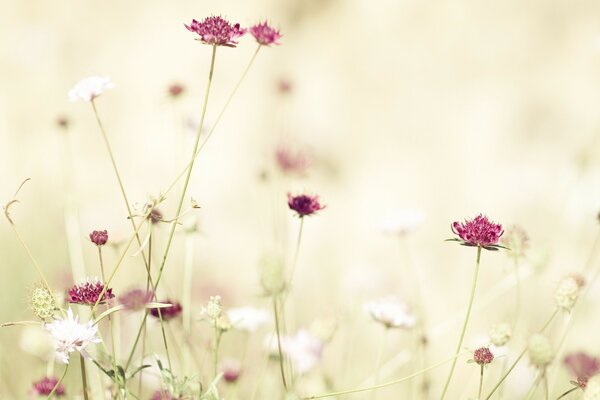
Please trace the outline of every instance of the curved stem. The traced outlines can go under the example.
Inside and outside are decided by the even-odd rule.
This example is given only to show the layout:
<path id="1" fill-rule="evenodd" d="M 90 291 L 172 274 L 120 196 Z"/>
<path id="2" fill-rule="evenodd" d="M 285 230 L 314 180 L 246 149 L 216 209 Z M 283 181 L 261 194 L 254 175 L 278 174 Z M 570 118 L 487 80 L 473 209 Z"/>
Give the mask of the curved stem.
<path id="1" fill-rule="evenodd" d="M 83 390 L 83 394 L 84 400 L 88 400 L 89 398 L 88 388 L 87 383 L 87 376 L 86 371 L 85 360 L 82 354 L 80 352 L 80 361 L 81 373 Z"/>
<path id="2" fill-rule="evenodd" d="M 51 392 L 49 394 L 47 398 L 47 400 L 50 400 L 54 395 L 58 387 L 60 386 L 66 375 L 69 367 L 69 363 L 68 365 L 67 363 L 64 371 L 61 377 L 53 388 Z"/>
<path id="3" fill-rule="evenodd" d="M 473 305 L 480 265 L 481 247 L 477 247 L 477 253 L 476 264 L 474 273 L 472 281 L 471 289 L 470 298 L 465 318 L 456 351 L 457 354 L 461 349 L 468 324 L 472 308 Z M 440 399 L 442 400 L 444 399 L 450 384 L 455 368 L 457 359 L 454 359 Z"/>
<path id="4" fill-rule="evenodd" d="M 525 400 L 531 400 L 533 397 L 541 381 L 543 376 L 543 372 L 541 371 L 540 371 L 538 376 L 533 383 L 532 386 L 528 392 L 528 393 Z"/>
<path id="5" fill-rule="evenodd" d="M 284 366 L 284 359 L 281 342 L 280 325 L 279 314 L 277 304 L 277 299 L 274 295 L 273 299 L 273 310 L 275 321 L 276 334 L 279 357 L 279 364 L 281 376 L 284 388 L 287 393 L 288 390 L 288 386 L 285 373 Z"/>
<path id="6" fill-rule="evenodd" d="M 484 370 L 484 365 L 481 365 L 480 368 L 480 373 L 479 386 L 477 399 L 480 400 L 481 398 L 482 390 L 483 386 Z"/>
<path id="7" fill-rule="evenodd" d="M 575 391 L 580 388 L 577 386 L 576 386 L 571 389 L 568 390 L 559 396 L 556 400 L 559 400 L 567 396 L 571 393 Z"/>

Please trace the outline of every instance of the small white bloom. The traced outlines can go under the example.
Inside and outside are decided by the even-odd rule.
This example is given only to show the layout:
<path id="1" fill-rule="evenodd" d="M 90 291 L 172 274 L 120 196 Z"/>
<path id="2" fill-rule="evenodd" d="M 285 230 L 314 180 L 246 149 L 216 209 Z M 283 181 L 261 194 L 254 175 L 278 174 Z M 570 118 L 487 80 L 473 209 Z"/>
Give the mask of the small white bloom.
<path id="1" fill-rule="evenodd" d="M 114 85 L 108 77 L 93 76 L 81 80 L 69 91 L 68 96 L 70 101 L 91 101 L 102 94 L 104 90 L 114 87 Z"/>
<path id="2" fill-rule="evenodd" d="M 218 296 L 211 296 L 206 306 L 202 306 L 201 313 L 206 316 L 210 319 L 214 321 L 218 320 L 223 314 L 223 309 L 221 301 L 221 297 L 217 295 Z"/>
<path id="3" fill-rule="evenodd" d="M 374 320 L 383 324 L 388 328 L 410 328 L 414 326 L 416 322 L 416 317 L 410 313 L 409 307 L 394 296 L 390 296 L 382 299 L 369 302 L 364 305 L 364 310 L 369 313 Z"/>
<path id="4" fill-rule="evenodd" d="M 98 343 L 102 341 L 96 335 L 98 328 L 90 321 L 86 324 L 79 324 L 78 317 L 74 317 L 72 310 L 69 308 L 66 319 L 57 319 L 46 325 L 46 327 L 54 341 L 56 358 L 66 364 L 69 362 L 69 354 L 75 351 L 79 351 L 83 356 L 87 356 L 86 347 L 91 343 Z"/>
<path id="5" fill-rule="evenodd" d="M 425 221 L 425 215 L 421 211 L 406 209 L 397 209 L 386 216 L 379 225 L 379 230 L 383 233 L 393 235 L 404 235 L 412 232 Z"/>
<path id="6" fill-rule="evenodd" d="M 234 328 L 243 331 L 250 332 L 254 332 L 263 325 L 269 324 L 272 320 L 270 313 L 262 309 L 251 307 L 240 307 L 238 308 L 232 308 L 227 311 L 228 316 L 231 323 Z"/>
<path id="7" fill-rule="evenodd" d="M 490 340 L 492 344 L 498 347 L 502 347 L 506 345 L 509 341 L 512 335 L 512 330 L 510 324 L 504 322 L 495 324 L 490 331 Z"/>
<path id="8" fill-rule="evenodd" d="M 294 369 L 298 374 L 303 374 L 308 372 L 317 366 L 322 357 L 324 345 L 323 341 L 310 333 L 304 329 L 297 332 L 294 336 L 282 338 L 282 351 L 291 361 Z"/>
<path id="9" fill-rule="evenodd" d="M 561 280 L 554 294 L 554 298 L 558 307 L 566 311 L 571 311 L 575 304 L 579 295 L 580 290 L 580 286 L 575 278 L 571 277 L 568 277 Z"/>
<path id="10" fill-rule="evenodd" d="M 584 391 L 583 400 L 600 400 L 600 375 L 597 375 L 591 378 L 590 378 L 588 382 Z"/>

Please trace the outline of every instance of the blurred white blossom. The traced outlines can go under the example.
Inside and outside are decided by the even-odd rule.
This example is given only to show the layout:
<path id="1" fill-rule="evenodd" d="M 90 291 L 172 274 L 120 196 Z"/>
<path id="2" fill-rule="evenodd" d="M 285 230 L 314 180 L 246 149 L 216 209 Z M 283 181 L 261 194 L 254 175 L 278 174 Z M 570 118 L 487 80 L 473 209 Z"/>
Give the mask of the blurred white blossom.
<path id="1" fill-rule="evenodd" d="M 102 94 L 104 90 L 114 87 L 114 85 L 108 77 L 93 76 L 80 80 L 68 93 L 69 100 L 73 102 L 78 101 L 91 101 Z"/>
<path id="2" fill-rule="evenodd" d="M 241 307 L 237 308 L 230 308 L 227 312 L 229 320 L 234 328 L 243 331 L 250 332 L 254 332 L 263 325 L 269 324 L 272 320 L 270 313 L 262 309 L 251 307 Z"/>
<path id="3" fill-rule="evenodd" d="M 408 305 L 404 303 L 394 296 L 389 296 L 384 298 L 368 302 L 364 306 L 364 310 L 369 313 L 374 320 L 383 324 L 388 328 L 410 328 L 414 326 L 416 322 L 416 317 L 412 314 L 410 312 Z"/>
<path id="4" fill-rule="evenodd" d="M 396 209 L 388 214 L 379 224 L 379 229 L 382 233 L 392 235 L 404 235 L 412 232 L 425 221 L 425 214 L 419 210 L 405 209 Z"/>
<path id="5" fill-rule="evenodd" d="M 102 341 L 96 336 L 98 328 L 90 321 L 86 324 L 79 324 L 77 316 L 74 316 L 72 311 L 69 307 L 66 318 L 62 319 L 56 319 L 51 323 L 47 324 L 46 327 L 54 341 L 56 358 L 65 364 L 69 364 L 69 354 L 76 351 L 80 352 L 83 356 L 87 357 L 86 347 L 92 343 L 98 343 Z"/>

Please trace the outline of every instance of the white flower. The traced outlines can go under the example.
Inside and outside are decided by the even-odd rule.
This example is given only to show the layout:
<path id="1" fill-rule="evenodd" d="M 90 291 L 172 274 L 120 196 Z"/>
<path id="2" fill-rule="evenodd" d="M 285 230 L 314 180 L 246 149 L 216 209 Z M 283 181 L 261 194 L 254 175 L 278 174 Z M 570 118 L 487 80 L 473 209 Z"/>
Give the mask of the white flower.
<path id="1" fill-rule="evenodd" d="M 570 311 L 574 306 L 578 298 L 580 291 L 580 286 L 575 278 L 572 277 L 568 277 L 561 280 L 554 294 L 554 298 L 558 307 L 566 311 Z"/>
<path id="2" fill-rule="evenodd" d="M 408 234 L 415 230 L 420 225 L 425 221 L 425 215 L 421 211 L 406 209 L 397 209 L 386 216 L 379 225 L 379 230 L 385 234 L 396 235 L 403 235 Z"/>
<path id="3" fill-rule="evenodd" d="M 306 373 L 314 368 L 318 364 L 321 359 L 324 346 L 323 341 L 310 333 L 306 330 L 299 330 L 294 336 L 282 338 L 282 351 L 291 361 L 294 369 L 297 373 L 302 374 Z"/>
<path id="4" fill-rule="evenodd" d="M 227 311 L 228 316 L 231 323 L 234 328 L 243 331 L 250 332 L 254 332 L 263 325 L 269 324 L 272 320 L 270 313 L 262 309 L 251 307 L 240 307 L 238 308 L 232 308 Z"/>
<path id="5" fill-rule="evenodd" d="M 69 352 L 79 351 L 82 355 L 87 357 L 87 353 L 84 349 L 91 343 L 98 343 L 102 341 L 96 335 L 98 328 L 90 321 L 86 324 L 79 324 L 78 317 L 74 317 L 72 310 L 69 308 L 66 319 L 57 319 L 46 325 L 46 327 L 54 341 L 56 358 L 66 364 L 69 362 Z"/>
<path id="6" fill-rule="evenodd" d="M 374 320 L 383 324 L 388 328 L 410 328 L 414 326 L 416 322 L 415 316 L 410 313 L 409 307 L 394 296 L 383 298 L 369 302 L 364 305 L 364 310 L 369 313 Z"/>
<path id="7" fill-rule="evenodd" d="M 223 307 L 221 301 L 221 297 L 217 295 L 218 296 L 211 296 L 206 306 L 201 307 L 201 314 L 205 316 L 214 321 L 218 320 L 222 316 L 223 312 Z"/>
<path id="8" fill-rule="evenodd" d="M 114 85 L 108 77 L 93 76 L 81 80 L 69 91 L 68 96 L 70 101 L 91 101 L 102 94 L 104 90 L 114 87 Z"/>

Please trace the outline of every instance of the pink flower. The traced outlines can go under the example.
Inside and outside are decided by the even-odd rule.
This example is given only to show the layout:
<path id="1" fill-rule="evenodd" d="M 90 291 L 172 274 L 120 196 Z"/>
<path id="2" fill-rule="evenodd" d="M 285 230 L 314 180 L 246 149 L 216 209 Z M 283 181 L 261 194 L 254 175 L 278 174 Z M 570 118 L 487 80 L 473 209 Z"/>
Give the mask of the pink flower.
<path id="1" fill-rule="evenodd" d="M 494 358 L 493 354 L 488 347 L 482 347 L 475 350 L 473 356 L 473 361 L 478 364 L 480 365 L 484 365 L 488 364 L 492 362 Z"/>
<path id="2" fill-rule="evenodd" d="M 171 299 L 167 299 L 161 302 L 172 305 L 164 308 L 160 308 L 160 316 L 159 313 L 159 309 L 155 308 L 150 309 L 150 314 L 156 318 L 162 317 L 164 321 L 170 320 L 180 315 L 182 311 L 182 307 L 180 303 L 169 300 Z"/>
<path id="3" fill-rule="evenodd" d="M 228 383 L 235 383 L 239 379 L 241 372 L 241 364 L 239 360 L 231 358 L 226 358 L 221 362 L 220 366 L 220 370 L 223 374 L 223 379 Z"/>
<path id="4" fill-rule="evenodd" d="M 96 278 L 88 278 L 73 286 L 68 292 L 67 297 L 68 303 L 71 303 L 94 306 L 104 289 L 105 285 Z M 102 297 L 100 304 L 104 303 L 114 297 L 111 288 L 107 288 Z"/>
<path id="5" fill-rule="evenodd" d="M 301 218 L 305 216 L 311 215 L 320 210 L 326 207 L 321 205 L 319 201 L 318 196 L 314 195 L 301 194 L 295 196 L 288 193 L 288 205 L 291 210 L 296 211 L 299 217 Z"/>
<path id="6" fill-rule="evenodd" d="M 152 300 L 153 292 L 140 289 L 133 289 L 118 298 L 119 302 L 124 306 L 126 310 L 135 311 L 143 309 Z"/>
<path id="7" fill-rule="evenodd" d="M 275 156 L 277 164 L 281 170 L 284 174 L 288 174 L 295 173 L 301 175 L 305 173 L 308 166 L 309 166 L 310 162 L 308 158 L 304 152 L 300 151 L 293 151 L 289 148 L 283 146 L 279 146 L 275 152 Z"/>
<path id="8" fill-rule="evenodd" d="M 168 91 L 169 95 L 174 98 L 180 96 L 185 90 L 185 88 L 180 84 L 179 84 L 176 83 L 169 86 Z"/>
<path id="9" fill-rule="evenodd" d="M 175 400 L 175 398 L 169 391 L 165 390 L 158 390 L 153 393 L 151 400 Z"/>
<path id="10" fill-rule="evenodd" d="M 592 357 L 582 352 L 567 355 L 564 360 L 564 363 L 569 370 L 577 379 L 577 383 L 581 388 L 585 388 L 589 379 L 600 372 L 600 361 L 597 357 Z"/>
<path id="11" fill-rule="evenodd" d="M 190 31 L 196 33 L 200 36 L 199 40 L 203 43 L 216 46 L 236 47 L 237 43 L 236 39 L 242 36 L 246 33 L 246 29 L 241 28 L 239 23 L 233 25 L 229 22 L 219 16 L 206 17 L 201 23 L 194 19 L 190 25 L 184 25 Z"/>
<path id="12" fill-rule="evenodd" d="M 281 44 L 277 42 L 282 36 L 277 29 L 270 27 L 266 21 L 253 26 L 249 29 L 251 34 L 257 41 L 261 45 L 268 46 L 272 44 L 278 45 Z"/>
<path id="13" fill-rule="evenodd" d="M 94 230 L 93 232 L 89 234 L 90 240 L 95 244 L 98 246 L 102 246 L 106 244 L 108 240 L 108 235 L 107 230 L 99 231 Z"/>
<path id="14" fill-rule="evenodd" d="M 51 393 L 55 386 L 57 386 L 54 394 L 58 397 L 65 395 L 65 389 L 62 384 L 58 384 L 59 380 L 54 377 L 45 377 L 33 383 L 33 394 L 40 396 L 47 396 Z"/>
<path id="15" fill-rule="evenodd" d="M 471 220 L 465 220 L 465 223 L 454 222 L 451 227 L 453 233 L 459 236 L 460 239 L 448 239 L 454 241 L 458 241 L 461 245 L 482 247 L 488 250 L 496 250 L 499 248 L 505 248 L 497 243 L 504 232 L 501 224 L 497 224 L 491 221 L 485 216 L 480 214 Z"/>

